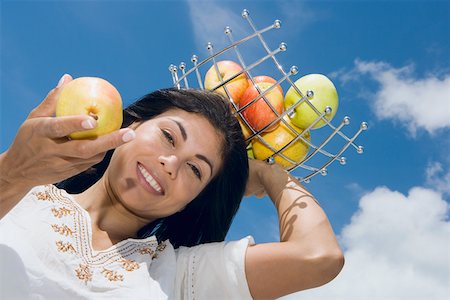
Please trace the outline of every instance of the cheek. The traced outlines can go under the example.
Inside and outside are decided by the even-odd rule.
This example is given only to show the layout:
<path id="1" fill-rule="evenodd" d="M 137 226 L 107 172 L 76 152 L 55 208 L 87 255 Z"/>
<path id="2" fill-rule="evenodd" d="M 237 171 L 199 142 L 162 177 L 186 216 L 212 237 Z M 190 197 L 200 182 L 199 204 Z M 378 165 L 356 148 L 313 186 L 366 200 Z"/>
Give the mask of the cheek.
<path id="1" fill-rule="evenodd" d="M 185 177 L 181 180 L 180 181 L 176 189 L 174 190 L 176 191 L 174 196 L 179 200 L 175 201 L 181 206 L 185 206 L 188 204 L 195 198 L 200 194 L 203 189 L 203 185 L 197 184 L 193 184 L 193 179 L 185 175 L 184 174 Z"/>
<path id="2" fill-rule="evenodd" d="M 201 185 L 195 182 L 196 179 L 194 179 L 185 172 L 182 173 L 185 173 L 180 175 L 182 176 L 178 176 L 176 185 L 171 196 L 175 201 L 171 202 L 179 208 L 183 208 L 187 205 L 201 193 L 204 188 L 203 184 Z"/>
<path id="3" fill-rule="evenodd" d="M 130 165 L 130 156 L 127 154 L 130 154 L 133 148 L 129 146 L 133 146 L 131 145 L 130 145 L 126 144 L 121 147 L 117 148 L 114 152 L 109 165 L 110 170 L 117 176 L 119 177 L 120 174 L 124 175 L 124 173 Z"/>
<path id="4" fill-rule="evenodd" d="M 141 149 L 140 144 L 133 141 L 118 148 L 114 152 L 108 167 L 108 177 L 111 187 L 119 194 L 128 193 L 132 190 L 136 189 L 137 171 L 136 173 L 138 154 L 137 149 Z"/>

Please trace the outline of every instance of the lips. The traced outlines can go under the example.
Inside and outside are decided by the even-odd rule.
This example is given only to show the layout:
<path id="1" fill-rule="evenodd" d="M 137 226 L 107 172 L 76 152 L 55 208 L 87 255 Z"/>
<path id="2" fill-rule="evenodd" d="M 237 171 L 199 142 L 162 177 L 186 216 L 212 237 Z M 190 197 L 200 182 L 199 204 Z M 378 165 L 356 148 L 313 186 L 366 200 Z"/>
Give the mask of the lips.
<path id="1" fill-rule="evenodd" d="M 156 195 L 164 195 L 165 191 L 161 184 L 157 178 L 149 169 L 145 168 L 145 166 L 138 162 L 137 165 L 137 169 L 138 177 L 140 182 L 147 191 Z"/>

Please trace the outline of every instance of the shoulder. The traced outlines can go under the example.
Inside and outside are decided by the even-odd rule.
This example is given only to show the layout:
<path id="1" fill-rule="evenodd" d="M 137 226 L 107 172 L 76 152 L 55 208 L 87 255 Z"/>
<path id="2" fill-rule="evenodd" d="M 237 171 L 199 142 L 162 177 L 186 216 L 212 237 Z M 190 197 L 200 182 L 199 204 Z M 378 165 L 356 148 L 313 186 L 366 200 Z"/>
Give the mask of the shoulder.
<path id="1" fill-rule="evenodd" d="M 218 298 L 237 299 L 251 299 L 245 274 L 245 256 L 247 248 L 250 244 L 254 244 L 253 238 L 249 236 L 240 240 L 236 241 L 209 243 L 191 247 L 181 247 L 176 250 L 177 260 L 177 269 L 176 280 L 177 286 L 185 287 L 184 290 L 186 298 L 205 298 L 214 299 Z"/>
<path id="2" fill-rule="evenodd" d="M 33 214 L 41 214 L 42 212 L 49 211 L 53 207 L 63 202 L 69 203 L 73 203 L 74 200 L 72 196 L 68 194 L 65 190 L 60 189 L 53 185 L 49 184 L 47 185 L 39 185 L 34 187 L 30 189 L 24 197 L 13 207 L 3 219 L 15 218 L 33 218 Z"/>

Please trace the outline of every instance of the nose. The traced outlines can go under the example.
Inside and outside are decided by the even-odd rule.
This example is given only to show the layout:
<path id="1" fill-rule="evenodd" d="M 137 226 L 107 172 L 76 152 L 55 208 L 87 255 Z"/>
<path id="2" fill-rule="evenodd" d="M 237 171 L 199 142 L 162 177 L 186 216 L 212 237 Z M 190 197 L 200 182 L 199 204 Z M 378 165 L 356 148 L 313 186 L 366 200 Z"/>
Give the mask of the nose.
<path id="1" fill-rule="evenodd" d="M 180 167 L 180 161 L 177 156 L 173 155 L 164 155 L 166 156 L 161 156 L 159 157 L 159 161 L 163 167 L 163 170 L 167 172 L 173 180 L 174 179 L 175 179 L 177 175 L 179 167 Z"/>

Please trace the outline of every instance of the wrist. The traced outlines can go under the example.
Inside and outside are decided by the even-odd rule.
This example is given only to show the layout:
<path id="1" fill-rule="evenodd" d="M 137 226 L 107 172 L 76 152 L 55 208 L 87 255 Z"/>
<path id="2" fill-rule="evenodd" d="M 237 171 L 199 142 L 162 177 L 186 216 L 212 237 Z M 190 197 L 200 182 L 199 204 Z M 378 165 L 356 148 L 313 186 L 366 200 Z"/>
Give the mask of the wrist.
<path id="1" fill-rule="evenodd" d="M 277 164 L 273 164 L 271 165 L 265 164 L 264 168 L 260 168 L 260 182 L 264 187 L 267 194 L 274 203 L 276 203 L 288 184 L 291 180 L 290 179 L 289 174 L 284 168 Z"/>
<path id="2" fill-rule="evenodd" d="M 17 168 L 12 167 L 8 165 L 8 150 L 0 154 L 0 189 L 3 195 L 9 192 L 15 192 L 19 193 L 30 190 L 33 186 L 33 184 L 29 183 L 25 180 L 14 174 L 18 172 Z"/>
<path id="3" fill-rule="evenodd" d="M 275 163 L 271 165 L 270 165 L 266 163 L 264 167 L 259 170 L 260 181 L 261 181 L 264 186 L 272 186 L 281 184 L 285 183 L 289 176 L 288 172 L 281 167 L 280 165 Z"/>

